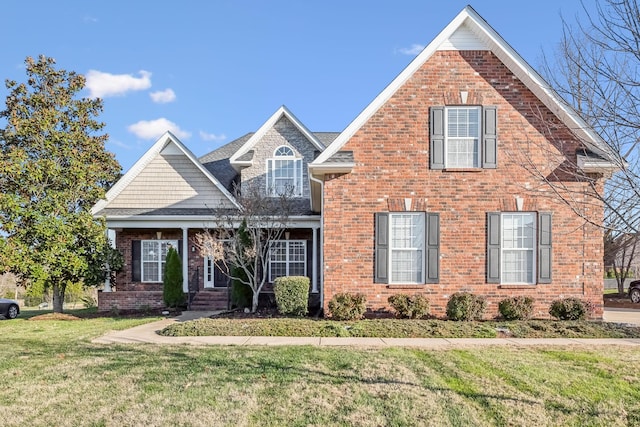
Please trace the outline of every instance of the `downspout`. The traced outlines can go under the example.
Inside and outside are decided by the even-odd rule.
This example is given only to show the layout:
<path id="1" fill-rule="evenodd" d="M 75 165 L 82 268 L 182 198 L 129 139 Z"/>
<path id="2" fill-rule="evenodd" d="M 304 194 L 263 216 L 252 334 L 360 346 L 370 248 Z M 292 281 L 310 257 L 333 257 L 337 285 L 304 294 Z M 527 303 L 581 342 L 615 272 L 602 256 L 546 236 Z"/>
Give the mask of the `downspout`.
<path id="1" fill-rule="evenodd" d="M 314 177 L 312 173 L 309 173 L 309 178 L 310 180 L 319 184 L 321 189 L 320 224 L 320 248 L 319 255 L 320 253 L 319 270 L 319 285 L 321 309 L 324 309 L 324 244 L 324 230 L 323 232 L 324 224 L 324 216 L 323 212 L 324 202 L 324 181 L 318 179 Z"/>

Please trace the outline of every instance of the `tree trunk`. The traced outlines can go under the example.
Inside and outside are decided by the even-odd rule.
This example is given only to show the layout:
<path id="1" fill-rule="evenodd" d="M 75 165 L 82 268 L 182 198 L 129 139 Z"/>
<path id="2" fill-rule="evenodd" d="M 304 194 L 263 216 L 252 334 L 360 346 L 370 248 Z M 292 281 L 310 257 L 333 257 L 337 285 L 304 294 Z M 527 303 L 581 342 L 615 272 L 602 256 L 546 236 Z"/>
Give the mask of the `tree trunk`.
<path id="1" fill-rule="evenodd" d="M 252 303 L 252 307 L 251 312 L 254 313 L 257 311 L 258 305 L 259 296 L 259 292 L 258 292 L 254 290 L 253 292 Z"/>
<path id="2" fill-rule="evenodd" d="M 66 286 L 58 284 L 53 284 L 53 313 L 63 313 L 63 307 L 64 297 Z"/>

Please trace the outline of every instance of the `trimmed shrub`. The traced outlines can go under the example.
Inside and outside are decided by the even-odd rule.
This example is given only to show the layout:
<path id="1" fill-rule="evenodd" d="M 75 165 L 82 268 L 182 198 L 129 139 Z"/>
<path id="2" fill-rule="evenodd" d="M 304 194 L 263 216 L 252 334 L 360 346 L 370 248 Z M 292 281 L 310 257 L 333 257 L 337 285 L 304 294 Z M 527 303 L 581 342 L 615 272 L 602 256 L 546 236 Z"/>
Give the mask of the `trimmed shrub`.
<path id="1" fill-rule="evenodd" d="M 500 313 L 505 320 L 525 320 L 530 318 L 533 313 L 533 305 L 534 301 L 533 298 L 526 296 L 517 296 L 500 300 L 498 307 Z"/>
<path id="2" fill-rule="evenodd" d="M 414 319 L 421 318 L 429 313 L 429 300 L 424 296 L 417 294 L 412 297 L 406 294 L 397 294 L 387 298 L 390 305 L 397 314 L 397 317 Z"/>
<path id="3" fill-rule="evenodd" d="M 481 319 L 486 309 L 486 301 L 484 297 L 475 295 L 467 292 L 457 292 L 450 296 L 446 309 L 446 315 L 450 320 L 461 321 L 469 321 L 479 319 Z"/>
<path id="4" fill-rule="evenodd" d="M 307 314 L 308 310 L 308 298 L 310 281 L 308 277 L 300 276 L 291 276 L 287 277 L 280 277 L 274 280 L 274 291 L 277 307 L 280 314 L 299 316 L 303 316 Z"/>
<path id="5" fill-rule="evenodd" d="M 332 297 L 328 305 L 329 312 L 332 318 L 336 320 L 357 320 L 362 318 L 366 310 L 365 301 L 366 303 L 366 297 L 361 294 L 339 293 Z"/>
<path id="6" fill-rule="evenodd" d="M 175 249 L 172 247 L 167 250 L 163 281 L 163 300 L 166 306 L 174 308 L 183 305 L 185 301 L 185 295 L 182 288 L 183 277 L 182 272 L 182 267 L 180 257 Z"/>
<path id="7" fill-rule="evenodd" d="M 231 280 L 231 308 L 240 308 L 251 307 L 253 294 L 252 288 L 238 279 L 248 280 L 245 271 L 239 267 L 233 267 L 231 275 L 236 278 Z"/>
<path id="8" fill-rule="evenodd" d="M 584 301 L 578 298 L 571 297 L 555 300 L 554 300 L 550 306 L 549 313 L 551 316 L 560 320 L 584 320 L 589 312 L 592 310 L 592 305 L 589 301 Z"/>

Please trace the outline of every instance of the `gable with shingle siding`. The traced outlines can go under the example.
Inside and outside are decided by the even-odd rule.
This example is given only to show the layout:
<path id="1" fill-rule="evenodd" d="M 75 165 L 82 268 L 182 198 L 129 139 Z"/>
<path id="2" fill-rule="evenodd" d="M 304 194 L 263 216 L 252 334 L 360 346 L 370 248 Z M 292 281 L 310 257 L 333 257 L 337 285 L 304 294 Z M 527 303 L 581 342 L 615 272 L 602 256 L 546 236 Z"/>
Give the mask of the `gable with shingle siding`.
<path id="1" fill-rule="evenodd" d="M 179 154 L 158 154 L 131 182 L 116 198 L 109 203 L 108 208 L 146 208 L 150 209 L 169 208 L 201 208 L 205 207 L 216 208 L 221 206 L 232 207 L 231 203 L 222 193 L 193 163 L 187 156 Z"/>

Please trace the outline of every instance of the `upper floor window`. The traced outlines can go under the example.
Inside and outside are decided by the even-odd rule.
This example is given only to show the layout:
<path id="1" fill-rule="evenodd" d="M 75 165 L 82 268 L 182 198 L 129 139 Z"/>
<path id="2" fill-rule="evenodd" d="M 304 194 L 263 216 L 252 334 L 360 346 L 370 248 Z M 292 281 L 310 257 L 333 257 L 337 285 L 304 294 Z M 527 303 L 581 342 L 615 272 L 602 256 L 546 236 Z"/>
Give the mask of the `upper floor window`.
<path id="1" fill-rule="evenodd" d="M 480 107 L 446 107 L 446 128 L 445 132 L 446 167 L 455 168 L 474 168 L 479 167 L 480 115 Z"/>
<path id="2" fill-rule="evenodd" d="M 293 150 L 287 146 L 280 146 L 274 152 L 274 157 L 267 160 L 267 194 L 271 196 L 289 195 L 296 197 L 302 196 L 302 158 L 296 158 Z"/>
<path id="3" fill-rule="evenodd" d="M 484 168 L 489 169 L 497 168 L 497 109 L 493 106 L 435 106 L 430 108 L 430 169 L 437 169 Z"/>

